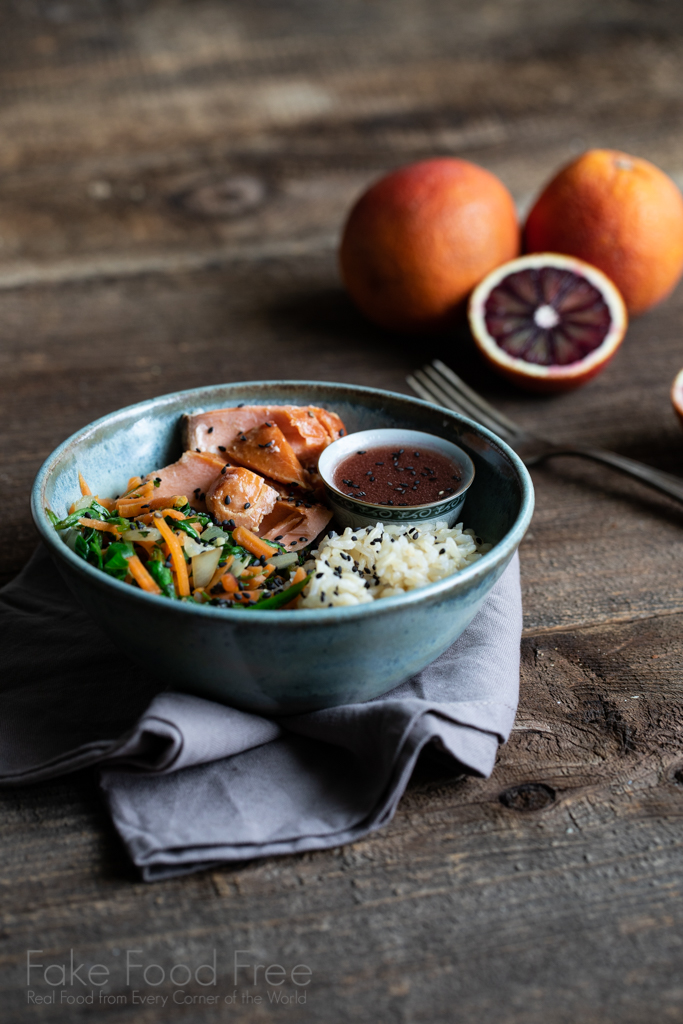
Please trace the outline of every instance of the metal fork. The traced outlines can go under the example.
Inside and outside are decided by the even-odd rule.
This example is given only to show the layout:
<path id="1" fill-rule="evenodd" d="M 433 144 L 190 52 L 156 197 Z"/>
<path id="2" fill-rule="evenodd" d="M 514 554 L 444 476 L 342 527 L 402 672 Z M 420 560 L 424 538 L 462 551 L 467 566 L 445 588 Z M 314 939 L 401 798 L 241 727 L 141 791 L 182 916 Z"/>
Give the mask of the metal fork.
<path id="1" fill-rule="evenodd" d="M 577 456 L 601 463 L 628 475 L 683 503 L 683 479 L 607 450 L 582 445 L 556 444 L 525 430 L 492 406 L 440 360 L 435 360 L 406 378 L 413 390 L 422 398 L 468 416 L 497 433 L 516 451 L 528 466 L 536 464 L 550 457 L 565 455 Z"/>

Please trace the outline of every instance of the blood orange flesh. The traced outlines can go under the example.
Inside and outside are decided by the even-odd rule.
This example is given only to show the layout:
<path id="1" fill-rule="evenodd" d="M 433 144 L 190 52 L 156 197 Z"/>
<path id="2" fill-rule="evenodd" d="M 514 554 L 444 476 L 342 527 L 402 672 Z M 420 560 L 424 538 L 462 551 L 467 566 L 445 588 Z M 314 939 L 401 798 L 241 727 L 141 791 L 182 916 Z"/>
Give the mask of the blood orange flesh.
<path id="1" fill-rule="evenodd" d="M 546 253 L 513 260 L 492 272 L 475 290 L 470 300 L 469 319 L 475 340 L 482 353 L 494 368 L 523 387 L 543 391 L 565 390 L 582 384 L 601 369 L 616 351 L 625 333 L 627 316 L 623 301 L 616 288 L 601 271 L 574 258 Z"/>

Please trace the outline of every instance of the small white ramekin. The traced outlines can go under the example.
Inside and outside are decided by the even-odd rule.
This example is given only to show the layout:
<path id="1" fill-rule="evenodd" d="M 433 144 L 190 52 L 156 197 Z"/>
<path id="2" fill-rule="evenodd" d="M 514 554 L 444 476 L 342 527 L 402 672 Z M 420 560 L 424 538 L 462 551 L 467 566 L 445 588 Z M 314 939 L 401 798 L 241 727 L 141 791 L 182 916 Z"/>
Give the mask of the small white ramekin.
<path id="1" fill-rule="evenodd" d="M 432 434 L 400 428 L 382 428 L 361 431 L 347 435 L 335 441 L 325 449 L 319 459 L 318 470 L 324 482 L 329 503 L 334 512 L 336 523 L 343 528 L 371 526 L 379 522 L 428 525 L 437 522 L 446 522 L 450 527 L 456 523 L 475 473 L 473 462 L 463 450 L 451 442 Z M 461 481 L 455 492 L 440 500 L 422 505 L 390 506 L 368 502 L 342 493 L 334 484 L 335 472 L 340 462 L 357 451 L 384 446 L 408 449 L 414 448 L 425 452 L 432 450 L 451 459 L 460 473 Z"/>

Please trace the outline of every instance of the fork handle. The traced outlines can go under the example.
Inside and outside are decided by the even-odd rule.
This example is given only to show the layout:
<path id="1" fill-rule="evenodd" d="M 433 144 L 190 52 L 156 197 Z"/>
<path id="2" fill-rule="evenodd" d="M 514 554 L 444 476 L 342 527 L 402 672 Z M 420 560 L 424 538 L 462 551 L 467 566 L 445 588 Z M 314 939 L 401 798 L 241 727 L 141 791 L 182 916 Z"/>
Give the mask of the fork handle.
<path id="1" fill-rule="evenodd" d="M 587 458 L 606 465 L 633 477 L 649 485 L 659 491 L 683 503 L 683 479 L 674 476 L 629 458 L 602 449 L 580 446 L 558 446 L 524 459 L 526 465 L 533 465 L 556 455 L 572 455 Z"/>

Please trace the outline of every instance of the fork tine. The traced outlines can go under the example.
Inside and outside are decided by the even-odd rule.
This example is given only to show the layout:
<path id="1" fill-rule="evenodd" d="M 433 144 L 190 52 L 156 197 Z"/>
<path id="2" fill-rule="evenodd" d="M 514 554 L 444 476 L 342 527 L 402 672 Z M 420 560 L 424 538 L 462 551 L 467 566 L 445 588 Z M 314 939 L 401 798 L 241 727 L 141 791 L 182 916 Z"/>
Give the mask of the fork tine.
<path id="1" fill-rule="evenodd" d="M 458 407 L 468 415 L 492 429 L 499 432 L 510 433 L 504 427 L 491 417 L 490 417 L 477 405 L 455 389 L 449 383 L 432 365 L 427 364 L 419 372 L 428 378 L 430 386 L 449 399 L 450 403 Z"/>
<path id="2" fill-rule="evenodd" d="M 489 404 L 486 400 L 470 387 L 449 367 L 440 360 L 436 359 L 432 361 L 432 366 L 441 377 L 446 379 L 461 396 L 468 399 L 472 404 L 502 427 L 512 434 L 519 435 L 526 433 L 520 426 Z"/>
<path id="3" fill-rule="evenodd" d="M 414 376 L 409 374 L 406 378 L 407 382 L 411 387 L 420 397 L 429 402 L 433 403 L 435 399 L 431 392 L 418 381 Z"/>
<path id="4" fill-rule="evenodd" d="M 509 437 L 509 432 L 503 428 L 465 400 L 448 393 L 433 380 L 428 377 L 424 370 L 417 370 L 414 375 L 407 377 L 408 382 L 417 392 L 430 401 L 434 401 L 448 408 L 464 413 L 503 437 Z"/>

